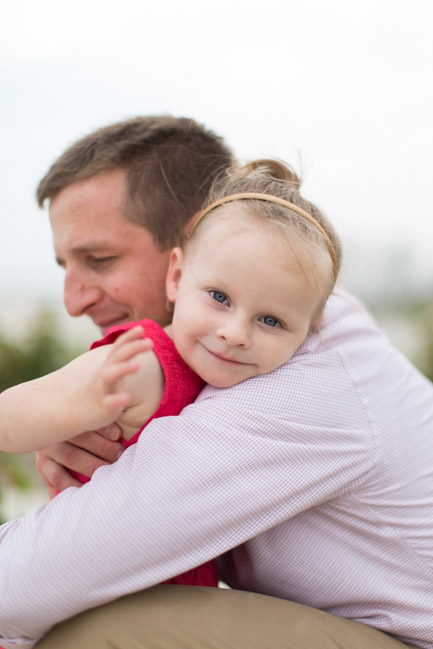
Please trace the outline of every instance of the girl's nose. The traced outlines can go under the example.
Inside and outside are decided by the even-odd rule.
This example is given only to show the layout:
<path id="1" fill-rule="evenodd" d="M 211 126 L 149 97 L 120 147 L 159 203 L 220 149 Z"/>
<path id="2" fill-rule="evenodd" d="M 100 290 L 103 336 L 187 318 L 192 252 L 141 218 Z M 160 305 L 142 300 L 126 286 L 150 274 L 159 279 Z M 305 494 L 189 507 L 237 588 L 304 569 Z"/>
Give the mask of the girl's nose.
<path id="1" fill-rule="evenodd" d="M 246 349 L 250 347 L 250 336 L 249 327 L 246 322 L 239 318 L 228 318 L 230 317 L 224 319 L 224 323 L 221 323 L 217 331 L 217 336 L 231 346 L 239 346 Z"/>

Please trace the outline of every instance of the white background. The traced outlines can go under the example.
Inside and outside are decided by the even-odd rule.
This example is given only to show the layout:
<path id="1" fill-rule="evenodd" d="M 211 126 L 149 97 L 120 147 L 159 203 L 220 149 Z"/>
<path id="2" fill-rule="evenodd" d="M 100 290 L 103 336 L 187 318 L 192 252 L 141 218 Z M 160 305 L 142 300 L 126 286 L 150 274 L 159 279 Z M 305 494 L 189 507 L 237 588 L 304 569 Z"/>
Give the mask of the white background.
<path id="1" fill-rule="evenodd" d="M 135 115 L 167 113 L 193 117 L 223 136 L 241 159 L 269 155 L 286 159 L 304 173 L 304 195 L 318 203 L 337 226 L 346 248 L 345 281 L 363 293 L 380 289 L 391 279 L 390 291 L 402 288 L 416 290 L 433 288 L 432 220 L 433 216 L 433 3 L 429 0 L 362 0 L 269 0 L 263 1 L 149 0 L 73 0 L 16 0 L 3 3 L 0 25 L 0 90 L 1 94 L 0 293 L 4 305 L 15 299 L 21 302 L 52 300 L 61 304 L 62 271 L 55 266 L 47 214 L 37 209 L 33 195 L 39 179 L 68 144 L 95 128 Z"/>

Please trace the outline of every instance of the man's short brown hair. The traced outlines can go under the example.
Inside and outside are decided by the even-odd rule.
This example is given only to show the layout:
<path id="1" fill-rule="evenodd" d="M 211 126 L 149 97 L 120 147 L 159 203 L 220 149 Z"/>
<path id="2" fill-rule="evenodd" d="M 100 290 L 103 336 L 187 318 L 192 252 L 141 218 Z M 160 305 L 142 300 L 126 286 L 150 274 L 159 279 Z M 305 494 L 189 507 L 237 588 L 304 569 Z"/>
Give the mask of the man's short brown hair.
<path id="1" fill-rule="evenodd" d="M 193 215 L 200 210 L 215 177 L 233 161 L 231 152 L 222 139 L 193 120 L 166 115 L 153 117 L 140 117 L 128 120 L 99 129 L 71 145 L 54 163 L 40 182 L 37 191 L 37 202 L 41 208 L 46 199 L 52 200 L 67 186 L 100 173 L 121 169 L 125 169 L 127 180 L 127 193 L 123 207 L 126 218 L 150 231 L 156 244 L 163 250 L 181 243 L 185 227 Z"/>

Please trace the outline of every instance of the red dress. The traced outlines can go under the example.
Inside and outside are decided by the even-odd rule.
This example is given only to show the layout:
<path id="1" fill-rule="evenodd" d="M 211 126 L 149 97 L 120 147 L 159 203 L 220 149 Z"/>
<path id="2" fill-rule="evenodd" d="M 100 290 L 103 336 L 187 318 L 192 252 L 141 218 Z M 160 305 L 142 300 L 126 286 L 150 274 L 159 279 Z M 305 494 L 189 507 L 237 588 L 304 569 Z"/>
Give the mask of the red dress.
<path id="1" fill-rule="evenodd" d="M 165 378 L 165 389 L 160 405 L 156 411 L 130 440 L 120 440 L 124 447 L 128 447 L 135 443 L 143 430 L 152 419 L 164 416 L 178 415 L 183 408 L 194 401 L 205 384 L 202 380 L 183 360 L 178 353 L 172 341 L 162 328 L 152 320 L 145 319 L 138 322 L 129 323 L 110 329 L 104 338 L 92 344 L 91 349 L 114 342 L 120 334 L 140 324 L 144 330 L 143 337 L 153 340 L 153 350 L 161 365 Z M 218 579 L 215 561 L 210 561 L 164 582 L 168 584 L 176 584 L 206 586 L 218 586 Z M 72 475 L 84 483 L 89 481 L 88 477 L 71 470 Z"/>

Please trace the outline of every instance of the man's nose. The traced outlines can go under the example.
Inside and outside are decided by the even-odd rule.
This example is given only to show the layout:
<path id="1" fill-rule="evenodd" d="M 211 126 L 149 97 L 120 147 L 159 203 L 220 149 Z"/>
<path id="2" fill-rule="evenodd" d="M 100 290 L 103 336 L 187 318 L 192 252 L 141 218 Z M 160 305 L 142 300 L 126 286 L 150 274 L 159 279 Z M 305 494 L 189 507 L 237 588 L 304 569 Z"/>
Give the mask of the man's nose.
<path id="1" fill-rule="evenodd" d="M 250 347 L 250 328 L 246 318 L 227 315 L 219 326 L 217 332 L 217 336 L 228 344 L 234 346 L 240 346 L 246 349 Z"/>
<path id="2" fill-rule="evenodd" d="M 74 269 L 68 269 L 67 267 L 64 282 L 64 304 L 69 314 L 74 317 L 80 316 L 86 313 L 89 309 L 95 305 L 100 297 L 100 289 L 90 282 L 86 280 L 86 276 Z"/>

